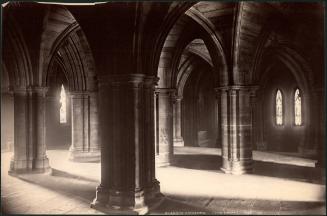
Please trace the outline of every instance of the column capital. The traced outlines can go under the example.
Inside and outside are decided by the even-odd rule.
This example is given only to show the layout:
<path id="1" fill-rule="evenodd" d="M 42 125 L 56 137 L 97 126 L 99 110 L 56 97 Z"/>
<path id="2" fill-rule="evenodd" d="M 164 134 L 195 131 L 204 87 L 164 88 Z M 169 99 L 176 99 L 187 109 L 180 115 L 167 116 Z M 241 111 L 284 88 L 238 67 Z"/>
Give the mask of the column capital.
<path id="1" fill-rule="evenodd" d="M 259 86 L 255 85 L 233 85 L 231 86 L 225 86 L 217 87 L 214 89 L 217 94 L 220 94 L 222 92 L 228 92 L 232 94 L 234 94 L 238 91 L 239 92 L 248 92 L 252 98 L 256 96 L 256 93 L 259 88 Z"/>
<path id="2" fill-rule="evenodd" d="M 87 91 L 71 91 L 68 93 L 69 92 L 65 93 L 68 94 L 66 95 L 71 97 L 69 98 L 82 98 L 80 99 L 85 98 L 87 97 L 91 95 L 89 94 L 93 94 L 91 92 Z"/>
<path id="3" fill-rule="evenodd" d="M 164 96 L 168 96 L 172 98 L 176 97 L 175 96 L 176 89 L 170 88 L 156 88 L 155 90 L 155 94 L 157 95 Z"/>
<path id="4" fill-rule="evenodd" d="M 13 89 L 13 93 L 16 94 L 27 94 L 27 92 L 28 92 L 26 87 L 22 86 L 14 86 Z"/>
<path id="5" fill-rule="evenodd" d="M 147 76 L 144 74 L 117 74 L 115 75 L 105 75 L 99 76 L 99 86 L 104 85 L 119 86 L 129 84 L 133 86 L 134 87 L 140 87 L 140 85 L 143 85 L 146 80 Z"/>
<path id="6" fill-rule="evenodd" d="M 1 89 L 1 93 L 4 94 L 13 94 L 13 88 L 10 84 L 9 86 L 2 86 Z"/>
<path id="7" fill-rule="evenodd" d="M 216 86 L 215 91 L 225 91 L 232 90 L 249 91 L 254 91 L 258 90 L 259 86 L 255 85 L 233 85 L 229 86 L 223 86 L 217 87 Z"/>
<path id="8" fill-rule="evenodd" d="M 28 86 L 26 90 L 30 93 L 35 93 L 41 96 L 44 96 L 45 98 L 47 91 L 48 93 L 49 87 L 41 86 Z"/>
<path id="9" fill-rule="evenodd" d="M 183 98 L 183 96 L 178 95 L 174 95 L 173 99 L 176 101 L 181 101 Z"/>
<path id="10" fill-rule="evenodd" d="M 144 79 L 144 85 L 147 87 L 155 87 L 158 83 L 159 79 L 158 77 L 150 76 L 146 76 Z"/>

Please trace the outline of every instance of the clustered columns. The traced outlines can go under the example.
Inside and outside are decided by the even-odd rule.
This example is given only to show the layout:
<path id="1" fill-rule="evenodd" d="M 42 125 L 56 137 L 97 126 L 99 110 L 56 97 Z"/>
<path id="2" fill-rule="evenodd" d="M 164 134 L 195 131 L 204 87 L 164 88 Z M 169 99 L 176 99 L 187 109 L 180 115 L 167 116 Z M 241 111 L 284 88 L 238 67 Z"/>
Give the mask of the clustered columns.
<path id="1" fill-rule="evenodd" d="M 156 157 L 156 166 L 160 167 L 165 166 L 169 166 L 173 161 L 173 101 L 175 90 L 166 88 L 156 88 L 155 92 L 156 98 Z"/>
<path id="2" fill-rule="evenodd" d="M 72 127 L 72 144 L 69 150 L 70 154 L 69 159 L 73 161 L 80 162 L 95 162 L 100 161 L 100 149 L 98 129 L 98 115 L 97 96 L 97 92 L 85 91 L 70 91 L 71 105 Z"/>
<path id="3" fill-rule="evenodd" d="M 148 207 L 161 198 L 159 183 L 155 178 L 154 137 L 154 96 L 154 86 L 158 79 L 140 74 L 127 74 L 119 75 L 103 76 L 99 78 L 99 96 L 101 99 L 99 102 L 100 126 L 101 152 L 101 183 L 97 188 L 96 197 L 91 205 L 92 207 L 113 213 L 117 210 L 117 213 L 136 213 L 143 214 L 148 212 Z"/>
<path id="4" fill-rule="evenodd" d="M 221 118 L 220 116 L 221 126 L 221 131 L 218 132 L 222 134 L 221 138 L 222 148 L 222 165 L 221 169 L 226 173 L 235 174 L 252 173 L 252 140 L 252 110 L 256 87 L 250 86 L 227 86 L 216 88 L 217 96 L 220 100 Z"/>
<path id="5" fill-rule="evenodd" d="M 34 86 L 26 88 L 14 88 L 14 155 L 11 161 L 9 173 L 11 174 L 29 172 L 33 172 L 42 173 L 51 171 L 49 164 L 49 161 L 46 155 L 45 136 L 45 97 L 47 88 L 43 87 L 37 87 Z"/>
<path id="6" fill-rule="evenodd" d="M 174 146 L 184 146 L 184 143 L 183 138 L 181 134 L 181 105 L 182 97 L 180 96 L 176 96 L 175 95 L 173 104 L 174 108 L 174 128 L 174 136 L 173 140 Z"/>

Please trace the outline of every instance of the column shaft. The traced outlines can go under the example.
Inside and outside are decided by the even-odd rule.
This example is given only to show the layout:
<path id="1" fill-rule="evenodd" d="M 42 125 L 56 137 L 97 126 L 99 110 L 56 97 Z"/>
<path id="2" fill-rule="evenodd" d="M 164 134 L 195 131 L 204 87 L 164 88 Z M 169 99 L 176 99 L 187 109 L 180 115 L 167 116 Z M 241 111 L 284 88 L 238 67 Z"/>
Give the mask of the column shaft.
<path id="1" fill-rule="evenodd" d="M 96 93 L 84 92 L 70 92 L 71 100 L 72 131 L 72 144 L 70 148 L 70 160 L 80 162 L 96 162 L 100 160 L 100 154 L 98 134 L 98 115 L 97 106 Z"/>
<path id="2" fill-rule="evenodd" d="M 45 138 L 46 130 L 45 126 L 46 106 L 45 102 L 46 98 L 46 93 L 47 89 L 45 88 L 36 88 L 35 91 L 34 104 L 35 102 L 35 116 L 36 120 L 34 126 L 36 130 L 36 136 L 34 141 L 35 147 L 35 151 L 33 168 L 36 169 L 46 171 L 49 169 L 49 161 L 46 155 L 46 142 L 45 144 L 46 136 Z"/>
<path id="3" fill-rule="evenodd" d="M 46 88 L 40 87 L 32 87 L 28 89 L 15 89 L 14 92 L 14 143 L 14 156 L 11 162 L 9 173 L 35 172 L 40 173 L 50 171 L 49 162 L 46 155 L 45 134 L 45 98 Z"/>
<path id="4" fill-rule="evenodd" d="M 160 89 L 156 88 L 156 98 L 158 107 L 157 108 L 157 120 L 156 124 L 158 135 L 157 133 L 158 139 L 158 152 L 156 158 L 156 166 L 168 166 L 172 163 L 173 159 L 173 105 L 172 101 L 174 93 L 174 89 Z"/>
<path id="5" fill-rule="evenodd" d="M 146 156 L 144 162 L 144 166 L 147 171 L 145 177 L 145 194 L 146 202 L 154 198 L 160 193 L 160 188 L 159 183 L 155 177 L 155 150 L 156 152 L 155 145 L 155 124 L 154 126 L 155 118 L 155 105 L 154 96 L 155 96 L 154 92 L 155 86 L 159 78 L 147 77 L 144 84 L 144 91 L 145 105 L 144 109 L 145 115 L 145 128 L 144 132 L 145 142 L 145 154 Z"/>
<path id="6" fill-rule="evenodd" d="M 174 138 L 173 140 L 174 146 L 184 146 L 184 143 L 183 138 L 181 132 L 181 102 L 182 98 L 180 97 L 175 97 L 174 100 L 174 111 L 173 115 L 174 119 Z"/>
<path id="7" fill-rule="evenodd" d="M 2 125 L 1 123 L 1 149 L 5 151 L 11 151 L 13 150 L 14 138 L 14 102 L 13 93 L 10 91 L 6 90 L 2 90 L 1 97 L 1 119 L 3 123 Z"/>
<path id="8" fill-rule="evenodd" d="M 325 125 L 324 118 L 325 120 L 324 112 L 325 108 L 324 107 L 324 103 L 323 99 L 324 95 L 324 91 L 321 89 L 316 89 L 313 93 L 314 101 L 314 106 L 312 106 L 312 108 L 315 112 L 313 116 L 314 120 L 312 121 L 314 125 L 313 128 L 313 135 L 314 133 L 313 139 L 314 137 L 313 142 L 315 143 L 317 150 L 317 158 L 316 167 L 325 167 L 325 163 L 326 159 L 325 160 L 326 155 L 325 140 Z"/>
<path id="9" fill-rule="evenodd" d="M 96 197 L 91 206 L 112 213 L 116 211 L 128 213 L 146 213 L 150 204 L 159 193 L 159 183 L 155 178 L 154 155 L 154 128 L 153 95 L 153 78 L 145 76 L 141 74 L 131 74 L 129 75 L 122 75 L 102 77 L 99 82 L 99 95 L 102 99 L 99 103 L 100 125 L 101 131 L 100 135 L 101 141 L 101 183 L 97 190 Z"/>
<path id="10" fill-rule="evenodd" d="M 221 103 L 221 119 L 222 161 L 222 165 L 221 169 L 226 173 L 239 174 L 250 172 L 252 171 L 252 129 L 252 106 L 253 88 L 242 86 L 231 86 L 218 89 L 221 91 L 219 96 Z"/>

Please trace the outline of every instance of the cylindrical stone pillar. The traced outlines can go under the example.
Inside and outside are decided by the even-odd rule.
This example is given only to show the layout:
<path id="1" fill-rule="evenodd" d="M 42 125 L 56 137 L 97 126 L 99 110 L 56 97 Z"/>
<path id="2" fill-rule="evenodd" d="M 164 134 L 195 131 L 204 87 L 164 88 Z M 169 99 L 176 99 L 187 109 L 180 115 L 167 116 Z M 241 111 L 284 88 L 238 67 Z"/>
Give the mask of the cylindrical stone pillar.
<path id="1" fill-rule="evenodd" d="M 184 146 L 184 143 L 183 138 L 181 132 L 181 103 L 182 97 L 178 96 L 177 95 L 174 99 L 174 111 L 173 115 L 174 119 L 174 138 L 173 140 L 174 146 Z"/>
<path id="2" fill-rule="evenodd" d="M 45 105 L 46 97 L 46 93 L 48 89 L 44 87 L 40 87 L 32 90 L 34 93 L 35 91 L 35 96 L 33 101 L 35 104 L 35 118 L 32 118 L 36 120 L 35 121 L 34 127 L 36 130 L 35 132 L 36 134 L 34 142 L 35 148 L 35 152 L 33 164 L 33 169 L 34 169 L 40 172 L 45 172 L 50 171 L 49 161 L 46 154 L 46 142 L 45 144 L 46 136 L 45 138 L 46 130 L 45 124 L 46 118 L 46 103 Z"/>
<path id="3" fill-rule="evenodd" d="M 91 206 L 109 213 L 142 214 L 146 213 L 149 207 L 159 196 L 159 182 L 155 179 L 154 154 L 153 111 L 153 82 L 152 77 L 147 77 L 141 74 L 128 74 L 124 75 L 116 75 L 100 77 L 99 82 L 99 96 L 103 99 L 99 101 L 100 126 L 101 150 L 101 185 L 97 188 L 96 197 Z"/>
<path id="4" fill-rule="evenodd" d="M 222 165 L 221 169 L 226 173 L 236 174 L 240 174 L 252 172 L 252 112 L 251 97 L 253 97 L 253 92 L 255 88 L 247 86 L 228 86 L 226 87 L 219 88 L 221 91 L 220 95 L 221 105 L 221 123 L 222 137 L 221 135 L 222 143 Z"/>
<path id="5" fill-rule="evenodd" d="M 3 123 L 1 125 L 1 150 L 4 151 L 13 151 L 14 143 L 14 100 L 13 93 L 9 88 L 7 89 L 2 89 L 1 96 L 1 119 Z"/>
<path id="6" fill-rule="evenodd" d="M 92 152 L 92 157 L 95 156 L 96 161 L 100 161 L 100 153 L 101 155 L 100 146 L 101 146 L 99 136 L 99 122 L 98 103 L 98 92 L 89 92 L 89 127 L 90 133 L 89 137 L 90 141 L 90 152 Z"/>
<path id="7" fill-rule="evenodd" d="M 314 137 L 313 142 L 315 143 L 317 151 L 317 161 L 315 165 L 316 167 L 323 168 L 325 167 L 325 163 L 326 159 L 325 160 L 326 155 L 325 140 L 325 121 L 324 123 L 325 116 L 324 109 L 325 111 L 323 98 L 324 94 L 323 95 L 324 91 L 323 89 L 315 89 L 312 95 L 313 95 L 314 106 L 311 107 L 315 110 L 314 119 L 314 121 L 311 121 L 315 124 L 314 127 Z"/>
<path id="8" fill-rule="evenodd" d="M 173 89 L 169 89 L 157 88 L 155 91 L 156 96 L 157 110 L 157 119 L 156 123 L 158 140 L 158 146 L 156 158 L 156 166 L 160 167 L 163 166 L 169 166 L 173 161 L 173 101 L 174 91 Z"/>
<path id="9" fill-rule="evenodd" d="M 14 156 L 11 162 L 9 173 L 22 173 L 26 172 L 33 173 L 42 173 L 50 171 L 49 161 L 46 155 L 45 136 L 45 98 L 46 88 L 40 87 L 33 87 L 26 89 L 21 89 L 15 88 L 14 93 Z"/>
<path id="10" fill-rule="evenodd" d="M 216 145 L 217 147 L 222 149 L 222 119 L 221 121 L 222 116 L 222 112 L 221 108 L 222 104 L 221 97 L 221 90 L 219 89 L 215 89 L 215 116 L 216 120 L 215 121 L 216 126 L 215 129 L 217 130 L 216 135 L 217 133 L 216 141 Z"/>
<path id="11" fill-rule="evenodd" d="M 156 196 L 160 195 L 160 190 L 159 181 L 155 177 L 155 136 L 155 116 L 154 107 L 155 109 L 154 96 L 154 90 L 157 83 L 159 79 L 155 77 L 146 77 L 144 84 L 144 96 L 145 128 L 144 132 L 145 142 L 145 154 L 146 156 L 144 162 L 144 166 L 147 171 L 145 177 L 145 186 L 144 190 L 145 194 L 145 202 L 151 202 Z"/>
<path id="12" fill-rule="evenodd" d="M 28 102 L 28 94 L 26 89 L 14 89 L 14 134 L 14 153 L 13 157 L 11 161 L 9 173 L 16 173 L 30 171 L 32 170 L 32 162 L 29 156 L 33 152 L 29 152 L 28 125 L 28 110 L 27 106 Z"/>
<path id="13" fill-rule="evenodd" d="M 69 159 L 73 161 L 80 162 L 96 162 L 100 161 L 100 152 L 98 138 L 98 121 L 97 106 L 96 93 L 82 92 L 70 92 L 71 102 L 71 108 L 72 130 L 72 143 L 70 149 L 70 154 Z"/>

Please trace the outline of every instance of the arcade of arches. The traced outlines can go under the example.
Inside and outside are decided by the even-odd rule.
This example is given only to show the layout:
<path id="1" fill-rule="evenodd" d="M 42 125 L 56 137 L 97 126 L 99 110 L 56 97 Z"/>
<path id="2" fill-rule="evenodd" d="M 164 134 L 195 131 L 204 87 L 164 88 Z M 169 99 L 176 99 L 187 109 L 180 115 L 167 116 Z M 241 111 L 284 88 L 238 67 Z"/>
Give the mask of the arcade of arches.
<path id="1" fill-rule="evenodd" d="M 203 156 L 198 152 L 219 152 L 206 164 L 222 176 L 231 176 L 236 181 L 247 176 L 266 175 L 278 178 L 282 176 L 296 181 L 296 177 L 279 175 L 284 172 L 282 165 L 270 173 L 267 167 L 259 167 L 258 157 L 281 163 L 278 158 L 289 157 L 291 162 L 302 160 L 312 163 L 309 173 L 299 168 L 304 182 L 312 182 L 308 176 L 318 179 L 317 170 L 323 172 L 325 164 L 324 79 L 324 2 L 301 3 L 281 2 L 117 2 L 82 5 L 66 5 L 29 2 L 12 2 L 3 4 L 1 92 L 1 152 L 6 161 L 2 161 L 2 170 L 9 170 L 2 177 L 17 179 L 36 176 L 40 179 L 58 170 L 51 165 L 58 159 L 54 152 L 66 152 L 69 157 L 60 160 L 83 168 L 91 164 L 99 167 L 98 187 L 92 191 L 94 200 L 88 200 L 93 208 L 103 212 L 149 213 L 165 199 L 164 181 L 157 177 L 162 170 L 167 170 L 183 165 L 183 151 L 192 151 L 196 153 L 186 164 L 199 164 Z M 2 197 L 8 203 L 7 212 L 15 211 L 14 199 L 11 210 L 8 200 Z M 1 192 L 5 191 L 7 184 L 1 183 Z M 319 187 L 324 188 L 324 181 L 320 179 Z M 316 193 L 324 197 L 324 189 Z M 221 184 L 218 177 L 216 188 Z"/>

